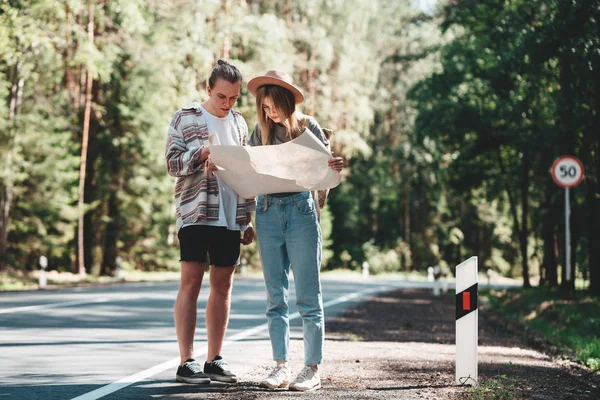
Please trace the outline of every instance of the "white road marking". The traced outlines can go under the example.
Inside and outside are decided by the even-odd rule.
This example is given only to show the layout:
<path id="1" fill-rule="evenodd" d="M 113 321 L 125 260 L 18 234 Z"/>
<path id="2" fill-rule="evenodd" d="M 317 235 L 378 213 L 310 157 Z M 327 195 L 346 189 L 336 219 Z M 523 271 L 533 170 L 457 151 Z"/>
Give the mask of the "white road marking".
<path id="1" fill-rule="evenodd" d="M 100 299 L 95 299 L 79 300 L 63 302 L 38 305 L 27 306 L 10 308 L 6 309 L 0 309 L 0 314 L 8 314 L 22 312 L 34 311 L 53 308 L 65 307 L 70 306 L 97 303 L 101 303 L 113 300 L 109 298 L 98 298 Z"/>
<path id="2" fill-rule="evenodd" d="M 138 294 L 122 296 L 108 297 L 84 299 L 63 302 L 43 304 L 28 306 L 0 309 L 0 314 L 10 314 L 14 313 L 34 311 L 78 305 L 101 303 L 118 301 L 137 300 L 142 298 L 159 299 L 175 299 L 176 292 L 172 295 L 164 294 L 158 295 Z"/>
<path id="3" fill-rule="evenodd" d="M 169 369 L 177 367 L 180 361 L 178 357 L 135 374 L 114 382 L 95 390 L 76 397 L 70 400 L 95 400 L 134 384 Z M 323 304 L 324 308 L 350 301 L 361 297 L 367 294 L 384 290 L 387 286 L 381 286 L 374 288 L 367 289 L 348 295 L 339 297 Z M 223 342 L 223 347 L 253 336 L 268 329 L 268 324 L 265 323 L 238 333 Z M 207 353 L 207 346 L 195 352 L 196 359 Z M 297 312 L 289 316 L 290 321 L 300 318 L 300 314 Z"/>

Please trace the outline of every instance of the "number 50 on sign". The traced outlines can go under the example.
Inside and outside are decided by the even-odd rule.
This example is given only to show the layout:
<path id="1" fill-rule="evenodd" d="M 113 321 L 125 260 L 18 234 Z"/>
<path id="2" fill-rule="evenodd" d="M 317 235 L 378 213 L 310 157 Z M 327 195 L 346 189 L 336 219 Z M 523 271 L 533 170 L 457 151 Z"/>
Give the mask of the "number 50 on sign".
<path id="1" fill-rule="evenodd" d="M 584 175 L 584 168 L 580 160 L 572 156 L 564 156 L 557 159 L 552 166 L 552 176 L 555 183 L 564 188 L 571 188 L 580 184 Z"/>

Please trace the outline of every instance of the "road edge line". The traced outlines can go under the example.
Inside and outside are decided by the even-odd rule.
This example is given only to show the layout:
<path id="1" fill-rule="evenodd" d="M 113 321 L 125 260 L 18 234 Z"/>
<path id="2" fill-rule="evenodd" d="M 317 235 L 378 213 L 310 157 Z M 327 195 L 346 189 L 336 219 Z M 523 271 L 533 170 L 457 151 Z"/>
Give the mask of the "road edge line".
<path id="1" fill-rule="evenodd" d="M 73 398 L 70 400 L 96 400 L 132 385 L 166 370 L 178 366 L 180 359 L 177 357 L 150 368 L 124 378 L 89 392 Z M 371 293 L 384 291 L 389 286 L 378 286 L 380 287 L 366 289 L 352 294 L 342 296 L 322 304 L 324 309 L 331 306 L 347 302 L 364 296 Z M 223 347 L 242 340 L 268 329 L 268 324 L 264 323 L 236 334 L 223 342 Z M 196 357 L 206 354 L 207 350 L 205 345 L 203 348 L 195 353 Z M 300 314 L 297 312 L 289 316 L 290 321 L 300 318 Z"/>

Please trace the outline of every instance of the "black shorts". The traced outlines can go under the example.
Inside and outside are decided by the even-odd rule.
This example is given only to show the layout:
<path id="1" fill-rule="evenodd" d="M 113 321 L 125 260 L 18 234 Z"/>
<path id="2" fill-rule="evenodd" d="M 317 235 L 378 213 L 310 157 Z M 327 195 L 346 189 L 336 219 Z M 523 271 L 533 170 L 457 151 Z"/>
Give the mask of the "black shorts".
<path id="1" fill-rule="evenodd" d="M 231 267 L 239 264 L 240 246 L 240 231 L 236 230 L 229 230 L 225 227 L 220 227 L 201 225 L 192 225 L 180 229 L 178 235 L 180 246 L 180 261 L 190 261 L 203 263 L 208 261 L 212 265 L 223 267 Z"/>

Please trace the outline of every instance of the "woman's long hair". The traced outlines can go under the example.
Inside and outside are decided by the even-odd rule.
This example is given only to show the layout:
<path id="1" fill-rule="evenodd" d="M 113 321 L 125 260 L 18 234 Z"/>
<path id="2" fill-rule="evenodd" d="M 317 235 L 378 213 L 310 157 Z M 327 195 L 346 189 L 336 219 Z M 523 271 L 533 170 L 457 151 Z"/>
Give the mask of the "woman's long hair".
<path id="1" fill-rule="evenodd" d="M 263 145 L 268 145 L 272 144 L 275 132 L 275 127 L 276 123 L 271 120 L 263 109 L 263 102 L 265 98 L 270 98 L 282 124 L 286 127 L 286 132 L 289 139 L 293 139 L 300 135 L 303 131 L 304 127 L 300 119 L 300 116 L 295 107 L 295 100 L 293 94 L 288 90 L 279 86 L 273 85 L 264 85 L 257 90 L 256 103 L 258 122 L 261 134 L 261 141 Z"/>

